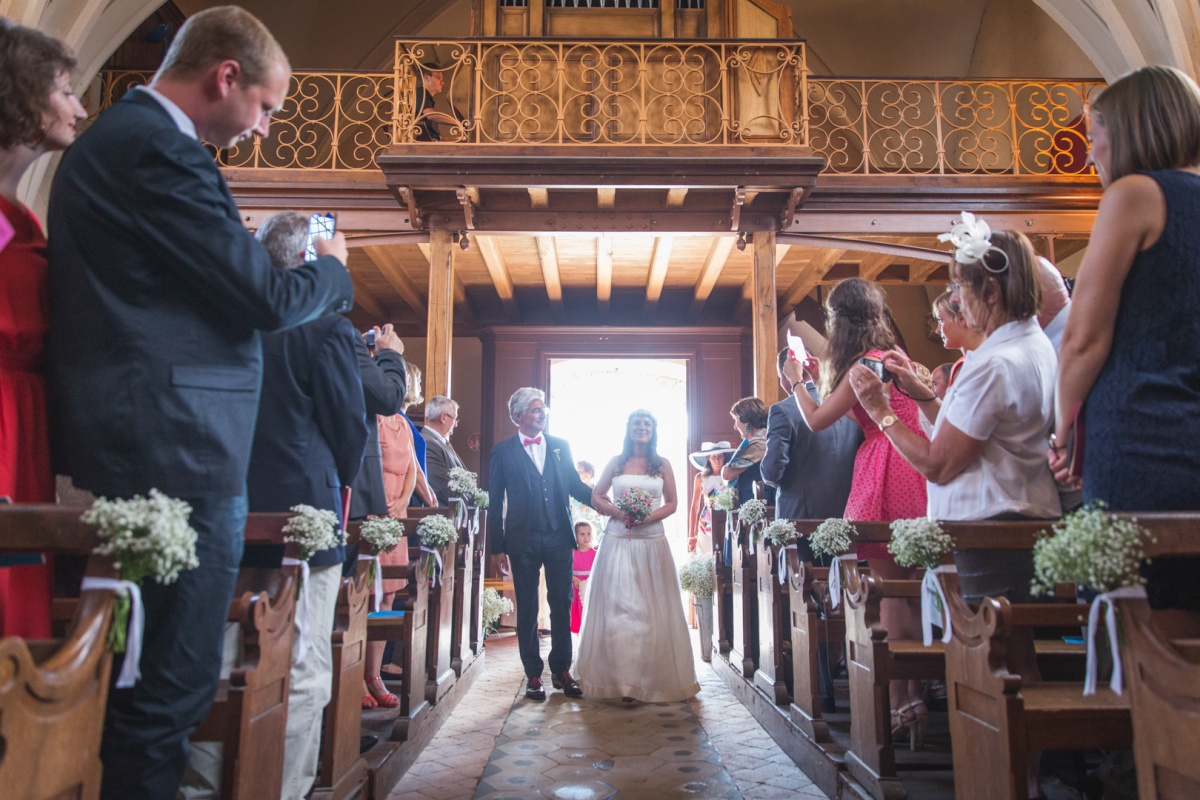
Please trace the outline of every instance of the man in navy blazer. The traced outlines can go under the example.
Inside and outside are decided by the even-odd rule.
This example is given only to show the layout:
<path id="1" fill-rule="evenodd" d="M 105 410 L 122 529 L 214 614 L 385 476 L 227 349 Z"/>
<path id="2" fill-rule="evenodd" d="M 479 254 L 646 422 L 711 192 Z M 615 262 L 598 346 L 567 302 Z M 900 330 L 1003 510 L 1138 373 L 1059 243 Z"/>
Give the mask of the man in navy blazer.
<path id="1" fill-rule="evenodd" d="M 590 507 L 592 490 L 578 477 L 567 441 L 544 434 L 547 415 L 544 391 L 530 387 L 518 389 L 509 400 L 510 417 L 518 427 L 517 435 L 497 443 L 492 450 L 489 475 L 491 503 L 498 513 L 488 514 L 488 539 L 490 551 L 501 574 L 508 572 L 503 563 L 506 554 L 510 563 L 516 598 L 517 632 L 520 655 L 527 677 L 526 696 L 537 701 L 546 698 L 541 679 L 544 663 L 540 653 L 537 625 L 539 574 L 544 565 L 551 619 L 551 650 L 548 657 L 553 686 L 569 696 L 583 696 L 578 684 L 571 676 L 572 646 L 569 617 L 575 540 L 569 503 L 570 496 Z"/>
<path id="2" fill-rule="evenodd" d="M 246 511 L 246 475 L 258 408 L 262 361 L 259 330 L 277 330 L 350 309 L 353 297 L 343 236 L 318 245 L 319 259 L 284 273 L 272 268 L 267 252 L 244 227 L 238 209 L 203 140 L 227 148 L 246 136 L 266 136 L 272 113 L 283 106 L 291 71 L 281 48 L 261 22 L 242 9 L 224 5 L 196 13 L 182 26 L 149 87 L 132 91 L 88 128 L 59 164 L 51 197 L 49 263 L 51 333 L 49 341 L 52 453 L 57 471 L 97 494 L 123 498 L 155 488 L 190 503 L 200 565 L 169 586 L 143 582 L 146 630 L 138 685 L 110 691 L 101 756 L 104 765 L 101 796 L 110 800 L 173 799 L 188 760 L 187 736 L 204 720 L 217 688 L 224 628 L 241 555 Z"/>

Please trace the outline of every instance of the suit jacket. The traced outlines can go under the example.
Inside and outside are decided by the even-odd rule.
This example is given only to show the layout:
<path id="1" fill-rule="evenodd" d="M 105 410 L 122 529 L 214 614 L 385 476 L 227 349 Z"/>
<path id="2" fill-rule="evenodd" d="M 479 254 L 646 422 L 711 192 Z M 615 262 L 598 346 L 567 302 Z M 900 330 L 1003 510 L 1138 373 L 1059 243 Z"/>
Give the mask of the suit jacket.
<path id="1" fill-rule="evenodd" d="M 543 501 L 536 467 L 525 450 L 519 434 L 494 445 L 489 470 L 491 512 L 486 516 L 490 554 L 519 553 L 525 549 L 533 516 L 534 503 Z M 555 469 L 557 493 L 552 499 L 554 506 L 551 522 L 554 533 L 560 536 L 563 546 L 572 548 L 576 546 L 569 503 L 570 496 L 591 507 L 592 490 L 578 476 L 568 443 L 563 439 L 544 434 L 546 445 L 545 470 Z"/>
<path id="2" fill-rule="evenodd" d="M 425 469 L 427 480 L 439 503 L 444 505 L 450 493 L 448 489 L 449 473 L 452 468 L 458 467 L 463 468 L 464 464 L 451 445 L 445 443 L 426 425 L 421 430 L 421 435 L 426 444 L 426 454 Z"/>
<path id="3" fill-rule="evenodd" d="M 51 332 L 48 342 L 53 454 L 56 471 L 71 476 L 76 485 L 102 495 L 127 495 L 156 487 L 173 496 L 240 496 L 246 491 L 246 474 L 258 407 L 262 366 L 259 330 L 278 330 L 351 309 L 353 291 L 348 271 L 331 255 L 288 271 L 273 269 L 267 251 L 247 230 L 219 169 L 205 146 L 180 132 L 163 107 L 150 94 L 135 90 L 98 118 L 66 153 L 55 176 L 48 218 L 54 241 L 49 244 Z"/>
<path id="4" fill-rule="evenodd" d="M 268 334 L 263 337 L 264 362 L 263 391 L 251 455 L 248 479 L 249 509 L 256 512 L 283 512 L 301 503 L 342 515 L 341 487 L 349 484 L 359 471 L 368 434 L 362 386 L 354 346 L 358 334 L 344 317 L 330 316 L 287 331 Z M 310 561 L 311 566 L 327 566 L 345 560 L 343 546 L 318 552 Z"/>
<path id="5" fill-rule="evenodd" d="M 365 400 L 368 423 L 368 438 L 361 468 L 351 485 L 350 518 L 362 519 L 369 515 L 387 516 L 387 501 L 383 483 L 382 458 L 376 416 L 391 416 L 401 411 L 407 388 L 407 372 L 404 358 L 394 350 L 380 349 L 373 358 L 361 336 L 356 336 L 355 350 Z"/>
<path id="6" fill-rule="evenodd" d="M 823 431 L 814 432 L 807 426 L 793 396 L 771 405 L 768 416 L 767 451 L 760 464 L 764 481 L 777 487 L 776 514 L 780 519 L 823 519 L 843 516 L 852 480 L 855 457 L 863 439 L 862 429 L 855 423 L 844 417 Z M 816 398 L 816 388 L 809 388 L 809 392 Z"/>

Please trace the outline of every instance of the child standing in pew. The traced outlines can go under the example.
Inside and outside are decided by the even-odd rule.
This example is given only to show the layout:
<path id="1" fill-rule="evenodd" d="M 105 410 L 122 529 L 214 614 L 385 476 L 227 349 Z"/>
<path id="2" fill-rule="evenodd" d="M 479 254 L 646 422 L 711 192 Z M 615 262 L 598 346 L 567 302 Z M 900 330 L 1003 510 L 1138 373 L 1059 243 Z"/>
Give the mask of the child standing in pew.
<path id="1" fill-rule="evenodd" d="M 571 607 L 571 630 L 575 635 L 580 632 L 583 610 L 583 598 L 597 551 L 592 547 L 593 529 L 588 521 L 579 521 L 575 525 L 577 547 L 573 554 L 572 602 Z"/>

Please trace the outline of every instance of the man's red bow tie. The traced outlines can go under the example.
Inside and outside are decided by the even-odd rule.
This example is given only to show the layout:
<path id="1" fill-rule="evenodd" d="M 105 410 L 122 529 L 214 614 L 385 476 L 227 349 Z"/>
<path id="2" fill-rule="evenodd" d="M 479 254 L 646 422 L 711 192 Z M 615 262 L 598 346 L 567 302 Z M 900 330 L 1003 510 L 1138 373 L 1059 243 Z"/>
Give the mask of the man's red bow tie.
<path id="1" fill-rule="evenodd" d="M 522 441 L 524 446 L 536 445 L 540 445 L 542 442 L 542 436 L 531 438 L 526 438 Z"/>

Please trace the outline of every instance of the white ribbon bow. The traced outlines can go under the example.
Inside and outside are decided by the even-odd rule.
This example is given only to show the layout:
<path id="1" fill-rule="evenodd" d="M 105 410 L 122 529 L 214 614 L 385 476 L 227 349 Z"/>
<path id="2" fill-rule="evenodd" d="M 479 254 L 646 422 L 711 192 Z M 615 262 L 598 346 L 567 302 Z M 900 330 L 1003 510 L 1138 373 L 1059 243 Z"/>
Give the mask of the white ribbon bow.
<path id="1" fill-rule="evenodd" d="M 1092 602 L 1088 618 L 1086 669 L 1083 695 L 1088 697 L 1096 692 L 1097 670 L 1095 647 L 1095 637 L 1101 605 L 1107 605 L 1105 620 L 1113 665 L 1109 688 L 1119 696 L 1123 691 L 1123 678 L 1118 639 L 1114 600 L 1146 598 L 1145 587 L 1122 587 L 1115 590 L 1097 595 Z"/>
<path id="2" fill-rule="evenodd" d="M 441 555 L 437 550 L 423 546 L 419 549 L 432 555 L 435 561 L 436 567 L 433 577 L 432 585 L 437 586 L 440 581 L 440 577 L 444 567 Z"/>
<path id="3" fill-rule="evenodd" d="M 926 569 L 922 582 L 920 599 L 922 634 L 924 646 L 929 647 L 933 642 L 933 626 L 936 625 L 942 628 L 943 632 L 941 639 L 942 643 L 949 643 L 952 638 L 952 624 L 946 596 L 937 575 L 951 571 L 953 567 L 949 565 L 944 565 L 931 569 Z M 935 616 L 940 617 L 940 621 L 935 621 Z M 936 608 L 940 602 L 941 611 Z"/>
<path id="4" fill-rule="evenodd" d="M 359 554 L 358 561 L 369 561 L 373 562 L 373 572 L 374 576 L 373 581 L 374 606 L 377 611 L 382 611 L 382 602 L 383 590 L 380 559 L 377 555 L 373 556 Z"/>
<path id="5" fill-rule="evenodd" d="M 140 658 L 142 649 L 145 622 L 144 617 L 144 608 L 139 586 L 133 582 L 116 579 L 88 576 L 81 582 L 81 591 L 100 590 L 111 590 L 119 594 L 128 594 L 130 598 L 130 617 L 127 628 L 125 656 L 115 686 L 119 688 L 132 688 L 140 678 Z"/>
<path id="6" fill-rule="evenodd" d="M 281 566 L 299 566 L 301 574 L 301 584 L 296 613 L 296 624 L 298 628 L 300 637 L 295 664 L 302 665 L 312 642 L 309 620 L 309 605 L 308 601 L 310 577 L 310 570 L 308 562 L 288 557 L 283 557 Z"/>
<path id="7" fill-rule="evenodd" d="M 465 501 L 461 498 L 452 497 L 449 502 L 455 506 L 455 510 L 454 523 L 456 528 L 463 528 L 467 523 L 467 511 Z"/>
<path id="8" fill-rule="evenodd" d="M 828 581 L 828 588 L 830 599 L 831 607 L 835 609 L 839 606 L 841 598 L 841 574 L 840 559 L 835 558 L 831 566 Z"/>
<path id="9" fill-rule="evenodd" d="M 797 544 L 791 544 L 780 548 L 778 570 L 778 577 L 780 585 L 783 586 L 786 582 L 788 571 L 787 559 L 784 551 L 791 550 L 797 550 Z"/>

